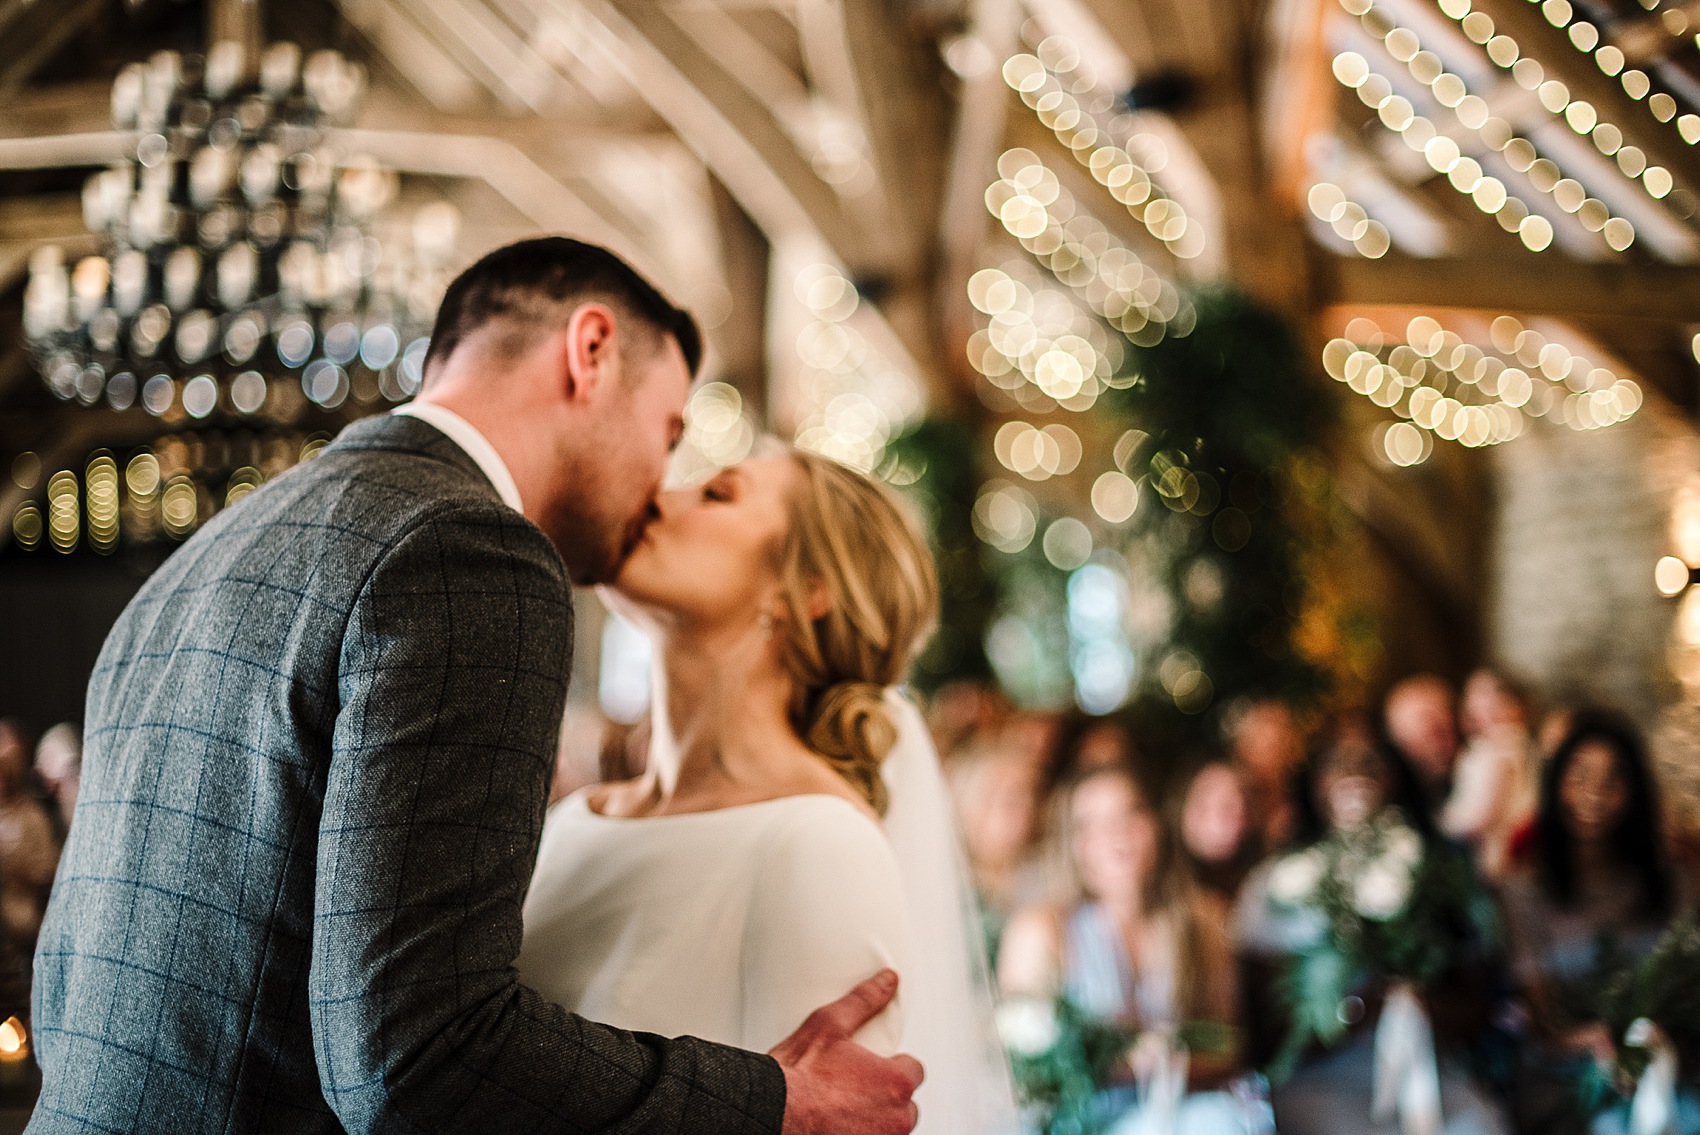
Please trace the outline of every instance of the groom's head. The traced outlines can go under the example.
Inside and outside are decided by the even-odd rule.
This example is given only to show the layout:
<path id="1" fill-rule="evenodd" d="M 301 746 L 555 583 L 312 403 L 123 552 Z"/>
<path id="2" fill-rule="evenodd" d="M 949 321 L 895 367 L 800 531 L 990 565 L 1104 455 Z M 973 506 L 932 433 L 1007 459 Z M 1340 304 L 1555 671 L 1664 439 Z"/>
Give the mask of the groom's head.
<path id="1" fill-rule="evenodd" d="M 424 368 L 423 400 L 440 401 L 474 422 L 503 454 L 520 485 L 527 512 L 555 541 L 576 583 L 610 580 L 642 532 L 671 449 L 682 432 L 682 411 L 703 347 L 695 321 L 622 260 L 604 248 L 565 238 L 547 236 L 509 245 L 485 256 L 450 283 L 439 310 Z"/>

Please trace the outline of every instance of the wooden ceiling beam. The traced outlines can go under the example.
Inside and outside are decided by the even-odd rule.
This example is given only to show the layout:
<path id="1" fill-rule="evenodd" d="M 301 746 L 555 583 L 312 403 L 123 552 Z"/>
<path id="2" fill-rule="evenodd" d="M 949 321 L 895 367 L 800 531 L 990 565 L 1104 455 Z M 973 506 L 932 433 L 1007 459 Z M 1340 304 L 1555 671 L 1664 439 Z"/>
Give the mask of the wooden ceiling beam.
<path id="1" fill-rule="evenodd" d="M 1309 308 L 1306 275 L 1306 238 L 1298 217 L 1276 199 L 1252 103 L 1251 55 L 1248 36 L 1251 14 L 1237 0 L 1190 0 L 1169 13 L 1170 20 L 1186 21 L 1187 33 L 1148 39 L 1141 4 L 1120 0 L 1085 0 L 1084 6 L 1137 69 L 1178 68 L 1196 85 L 1192 102 L 1172 112 L 1175 123 L 1215 183 L 1219 204 L 1222 249 L 1214 256 L 1217 272 L 1238 282 L 1264 302 L 1293 316 L 1302 316 Z"/>
<path id="2" fill-rule="evenodd" d="M 107 9 L 106 0 L 68 0 L 58 3 L 20 2 L 14 1 L 0 10 L 0 101 L 19 89 L 64 46 Z"/>
<path id="3" fill-rule="evenodd" d="M 1418 306 L 1477 309 L 1498 313 L 1547 315 L 1563 318 L 1623 318 L 1692 324 L 1700 312 L 1700 268 L 1658 264 L 1584 263 L 1543 255 L 1500 254 L 1489 261 L 1462 258 L 1424 259 L 1392 255 L 1376 260 L 1348 257 L 1325 258 L 1317 273 L 1320 297 L 1325 305 Z"/>
<path id="4" fill-rule="evenodd" d="M 1550 25 L 1541 15 L 1540 9 L 1522 0 L 1475 0 L 1474 8 L 1492 17 L 1497 30 L 1515 40 L 1525 55 L 1533 58 L 1567 86 L 1573 98 L 1585 99 L 1599 112 L 1601 119 L 1622 128 L 1626 141 L 1645 151 L 1650 165 L 1662 165 L 1691 193 L 1700 195 L 1700 153 L 1683 143 L 1672 127 L 1654 121 L 1645 106 L 1629 98 L 1618 81 L 1601 73 L 1590 57 L 1576 50 L 1565 32 Z"/>
<path id="5" fill-rule="evenodd" d="M 869 227 L 850 211 L 836 191 L 820 179 L 777 117 L 654 0 L 591 0 L 583 8 L 621 44 L 632 85 L 735 196 L 771 237 L 812 236 L 824 241 L 853 273 L 901 277 L 917 252 L 902 245 L 891 232 Z"/>

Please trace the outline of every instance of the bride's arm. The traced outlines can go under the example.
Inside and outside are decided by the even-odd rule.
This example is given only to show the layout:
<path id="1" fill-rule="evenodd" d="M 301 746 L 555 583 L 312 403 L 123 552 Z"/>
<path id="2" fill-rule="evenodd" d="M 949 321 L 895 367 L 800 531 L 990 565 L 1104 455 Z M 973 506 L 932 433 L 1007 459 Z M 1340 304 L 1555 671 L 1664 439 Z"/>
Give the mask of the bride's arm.
<path id="1" fill-rule="evenodd" d="M 901 880 L 895 859 L 879 825 L 844 802 L 822 796 L 792 810 L 772 834 L 754 883 L 742 958 L 743 1044 L 761 1052 L 793 1032 L 813 1010 L 886 967 L 904 974 L 909 946 Z M 856 1035 L 859 1042 L 881 1055 L 892 1055 L 901 1049 L 903 992 L 894 1004 Z"/>

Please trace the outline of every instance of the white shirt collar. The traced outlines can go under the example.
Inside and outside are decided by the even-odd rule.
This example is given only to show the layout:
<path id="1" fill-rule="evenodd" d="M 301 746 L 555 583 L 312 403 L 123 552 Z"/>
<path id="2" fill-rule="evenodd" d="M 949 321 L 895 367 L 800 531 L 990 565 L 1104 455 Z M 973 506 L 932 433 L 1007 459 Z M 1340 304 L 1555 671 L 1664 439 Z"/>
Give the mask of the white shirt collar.
<path id="1" fill-rule="evenodd" d="M 458 414 L 438 404 L 415 402 L 396 408 L 393 413 L 418 418 L 437 428 L 467 453 L 491 482 L 503 502 L 516 511 L 523 513 L 523 504 L 516 484 L 507 466 L 497 451 L 480 431 Z"/>

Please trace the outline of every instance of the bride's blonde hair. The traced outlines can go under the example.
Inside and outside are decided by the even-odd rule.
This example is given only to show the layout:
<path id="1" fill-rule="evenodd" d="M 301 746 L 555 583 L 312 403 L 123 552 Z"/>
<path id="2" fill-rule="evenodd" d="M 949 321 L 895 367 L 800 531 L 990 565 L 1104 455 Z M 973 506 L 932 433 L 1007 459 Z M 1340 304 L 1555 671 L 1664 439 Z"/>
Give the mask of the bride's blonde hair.
<path id="1" fill-rule="evenodd" d="M 797 687 L 789 713 L 796 733 L 882 815 L 888 802 L 880 768 L 897 735 L 884 704 L 885 688 L 901 681 L 935 625 L 938 607 L 936 575 L 930 551 L 907 507 L 889 487 L 831 460 L 804 451 L 790 450 L 800 476 L 789 500 L 790 526 L 779 564 L 787 616 L 781 630 L 784 662 Z"/>

